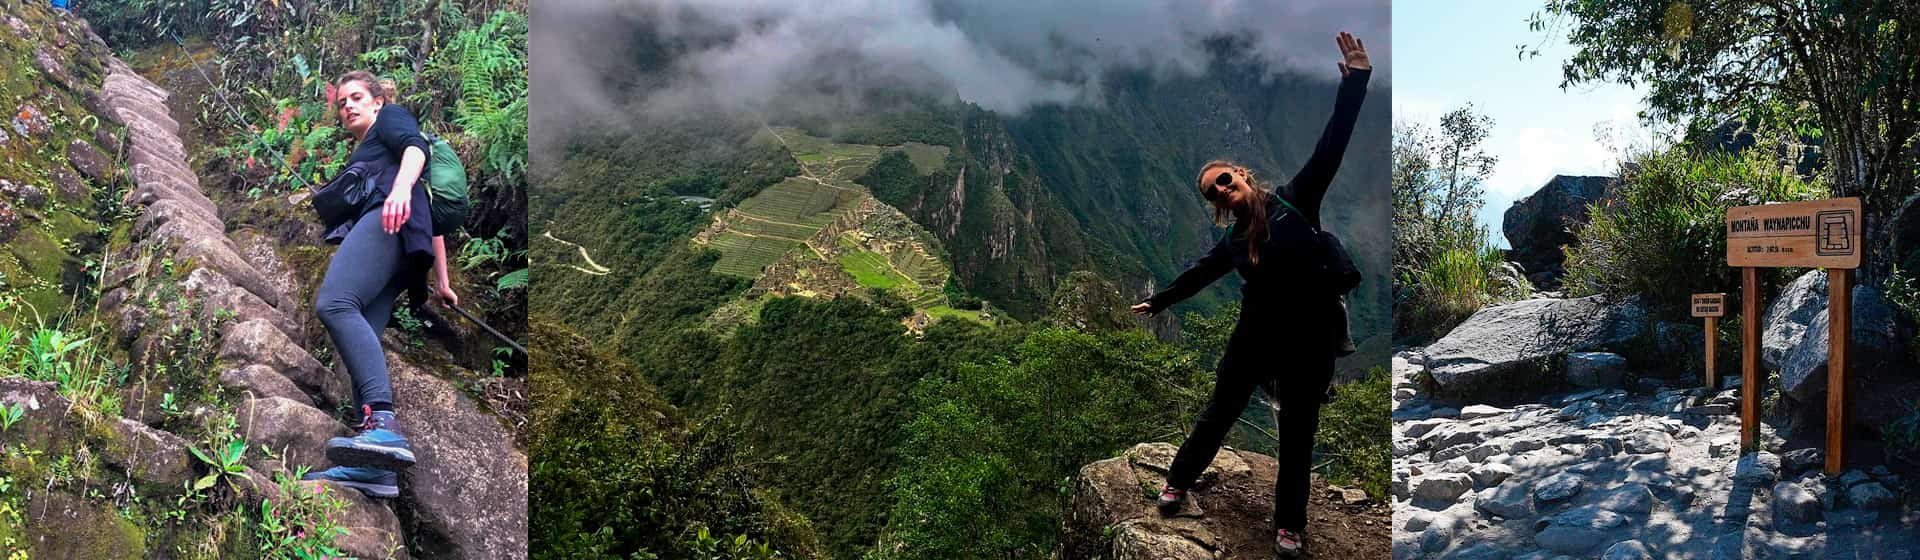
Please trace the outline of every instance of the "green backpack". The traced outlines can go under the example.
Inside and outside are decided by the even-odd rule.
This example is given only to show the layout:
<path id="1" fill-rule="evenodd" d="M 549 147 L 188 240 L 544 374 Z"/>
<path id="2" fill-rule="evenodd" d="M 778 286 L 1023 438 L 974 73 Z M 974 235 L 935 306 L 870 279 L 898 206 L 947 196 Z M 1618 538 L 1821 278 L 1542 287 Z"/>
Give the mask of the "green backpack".
<path id="1" fill-rule="evenodd" d="M 423 136 L 428 140 L 430 147 L 428 160 L 425 172 L 430 200 L 433 235 L 438 236 L 452 234 L 463 226 L 469 214 L 469 204 L 466 172 L 463 164 L 451 144 L 442 137 L 422 131 Z"/>

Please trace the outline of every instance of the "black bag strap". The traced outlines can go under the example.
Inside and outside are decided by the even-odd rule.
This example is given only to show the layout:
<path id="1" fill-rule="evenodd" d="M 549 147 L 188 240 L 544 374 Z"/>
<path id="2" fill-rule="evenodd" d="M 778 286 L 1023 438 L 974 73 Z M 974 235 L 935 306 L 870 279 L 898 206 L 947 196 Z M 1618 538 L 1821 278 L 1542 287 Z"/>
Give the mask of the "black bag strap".
<path id="1" fill-rule="evenodd" d="M 1297 208 L 1280 193 L 1273 193 L 1271 196 L 1301 218 L 1311 230 L 1317 234 L 1321 232 L 1321 228 L 1302 211 Z"/>

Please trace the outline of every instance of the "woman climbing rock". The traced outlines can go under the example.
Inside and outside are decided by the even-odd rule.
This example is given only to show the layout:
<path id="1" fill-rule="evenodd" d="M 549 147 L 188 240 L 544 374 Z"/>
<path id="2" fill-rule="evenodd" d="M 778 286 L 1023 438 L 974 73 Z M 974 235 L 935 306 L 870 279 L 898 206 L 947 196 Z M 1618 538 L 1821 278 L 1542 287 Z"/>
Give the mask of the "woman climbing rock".
<path id="1" fill-rule="evenodd" d="M 1257 180 L 1250 170 L 1226 161 L 1209 162 L 1199 171 L 1198 188 L 1214 210 L 1216 222 L 1232 221 L 1228 232 L 1198 262 L 1178 276 L 1167 288 L 1131 308 L 1135 313 L 1154 314 L 1191 296 L 1232 269 L 1243 278 L 1241 313 L 1217 368 L 1213 396 L 1173 460 L 1158 505 L 1164 513 L 1176 512 L 1258 387 L 1265 386 L 1280 407 L 1274 520 L 1277 552 L 1286 557 L 1299 556 L 1304 547 L 1310 464 L 1319 415 L 1346 332 L 1339 282 L 1325 277 L 1328 246 L 1319 232 L 1321 203 L 1340 164 L 1364 98 L 1371 67 L 1362 42 L 1344 31 L 1336 39 L 1344 60 L 1338 64 L 1342 75 L 1333 114 L 1309 160 L 1290 182 L 1275 190 Z"/>
<path id="2" fill-rule="evenodd" d="M 392 93 L 369 72 L 354 70 L 336 79 L 333 104 L 342 125 L 358 142 L 347 161 L 347 168 L 372 178 L 381 202 L 369 205 L 358 217 L 333 226 L 326 239 L 339 245 L 318 290 L 315 307 L 353 381 L 354 399 L 363 416 L 356 436 L 331 438 L 325 454 L 338 466 L 308 475 L 307 479 L 330 480 L 375 497 L 397 497 L 397 470 L 410 467 L 416 460 L 401 430 L 393 404 L 386 357 L 378 335 L 388 323 L 398 295 L 405 290 L 418 299 L 430 268 L 434 279 L 431 297 L 451 306 L 458 302 L 450 287 L 443 239 L 432 230 L 428 200 L 421 177 L 430 149 L 414 116 L 397 104 L 388 103 Z"/>

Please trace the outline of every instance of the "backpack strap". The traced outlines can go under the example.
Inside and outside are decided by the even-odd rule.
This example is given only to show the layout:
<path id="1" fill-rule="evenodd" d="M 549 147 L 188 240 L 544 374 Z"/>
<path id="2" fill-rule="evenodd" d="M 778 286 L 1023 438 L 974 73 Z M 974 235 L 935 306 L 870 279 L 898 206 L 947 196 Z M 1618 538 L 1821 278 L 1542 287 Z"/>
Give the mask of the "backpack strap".
<path id="1" fill-rule="evenodd" d="M 1276 192 L 1270 195 L 1294 213 L 1300 216 L 1306 222 L 1310 229 L 1316 233 L 1320 233 L 1320 228 L 1311 221 L 1306 214 L 1293 205 L 1282 195 Z"/>

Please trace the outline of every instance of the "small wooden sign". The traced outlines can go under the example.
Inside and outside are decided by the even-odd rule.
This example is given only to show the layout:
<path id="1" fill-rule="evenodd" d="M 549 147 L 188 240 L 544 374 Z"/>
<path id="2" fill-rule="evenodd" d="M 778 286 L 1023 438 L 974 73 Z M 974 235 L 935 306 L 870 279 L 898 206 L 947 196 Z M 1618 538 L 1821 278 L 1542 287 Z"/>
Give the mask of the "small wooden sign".
<path id="1" fill-rule="evenodd" d="M 1727 254 L 1729 267 L 1822 267 L 1832 269 L 1854 269 L 1861 265 L 1863 253 L 1862 203 L 1860 198 L 1841 198 L 1815 201 L 1771 204 L 1729 208 L 1726 214 Z"/>
<path id="2" fill-rule="evenodd" d="M 1693 317 L 1725 317 L 1725 293 L 1701 293 L 1703 294 L 1692 294 L 1690 306 Z"/>

